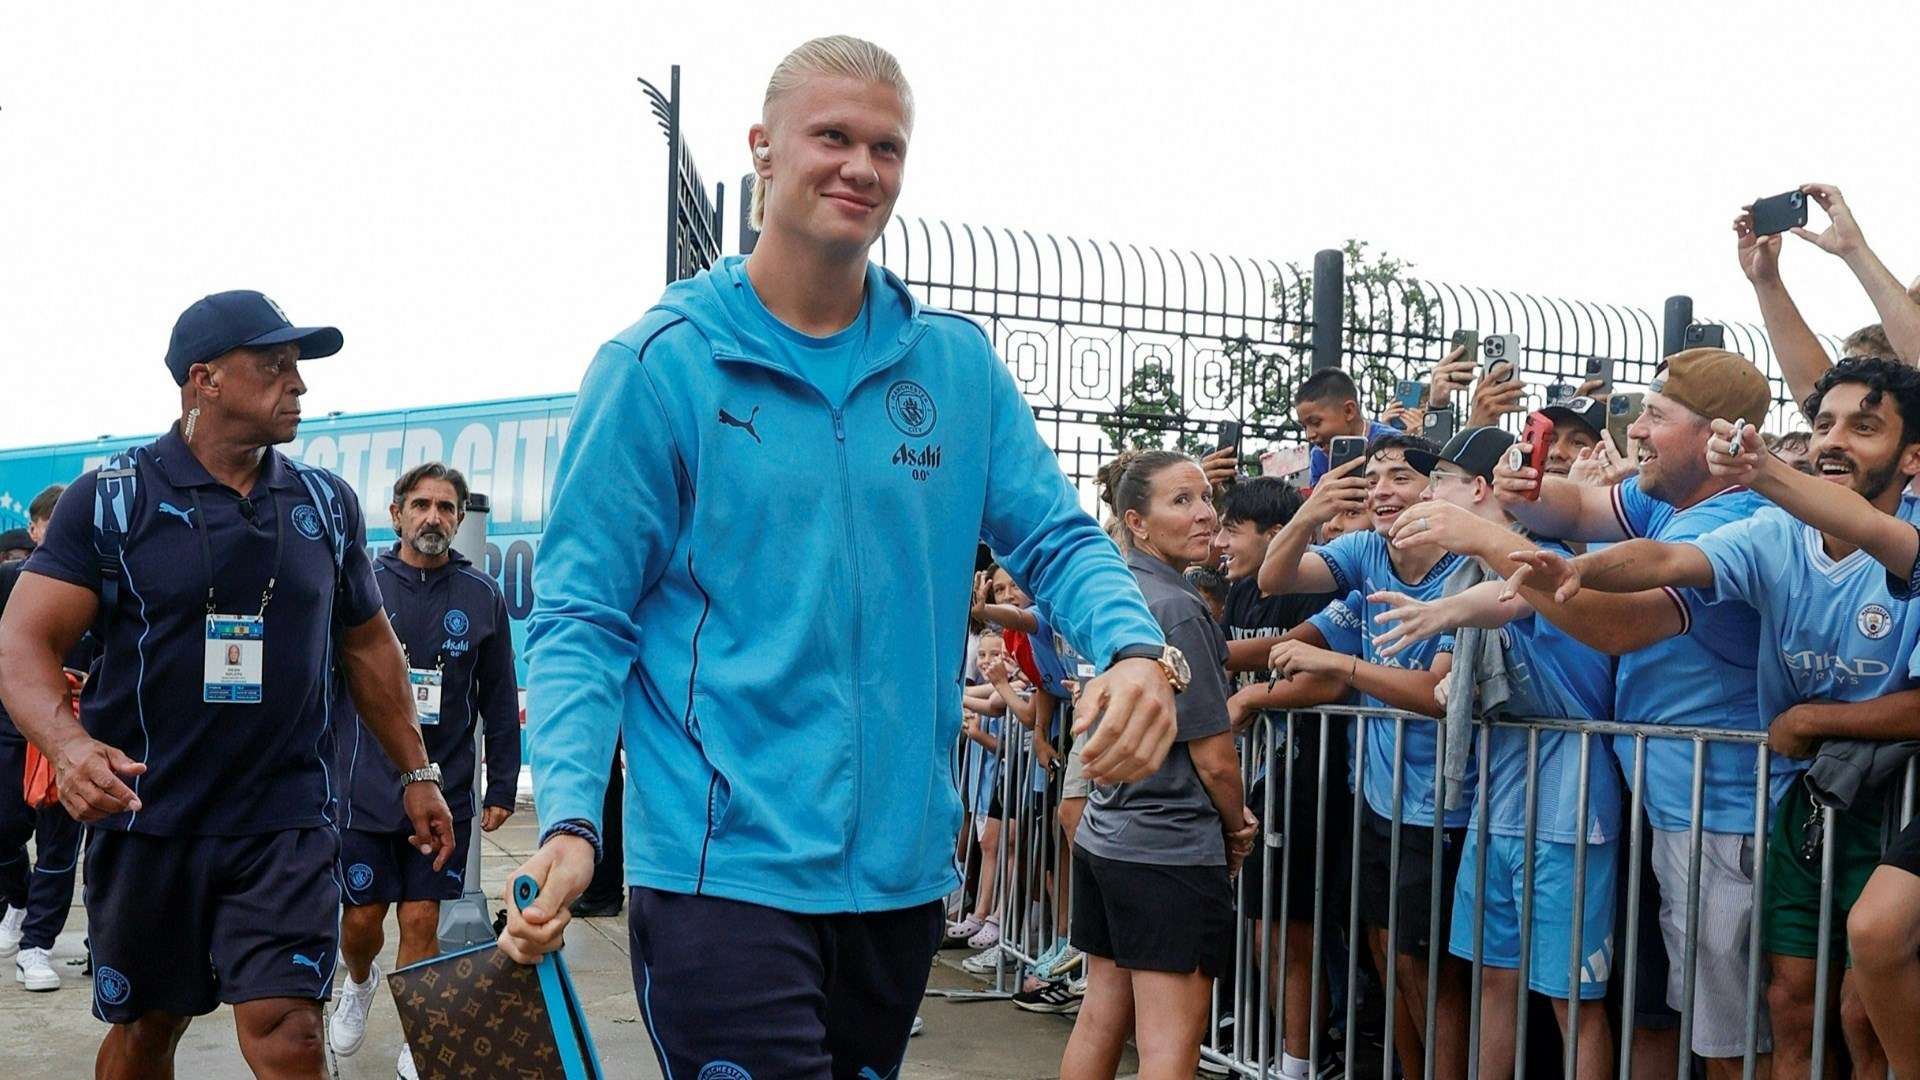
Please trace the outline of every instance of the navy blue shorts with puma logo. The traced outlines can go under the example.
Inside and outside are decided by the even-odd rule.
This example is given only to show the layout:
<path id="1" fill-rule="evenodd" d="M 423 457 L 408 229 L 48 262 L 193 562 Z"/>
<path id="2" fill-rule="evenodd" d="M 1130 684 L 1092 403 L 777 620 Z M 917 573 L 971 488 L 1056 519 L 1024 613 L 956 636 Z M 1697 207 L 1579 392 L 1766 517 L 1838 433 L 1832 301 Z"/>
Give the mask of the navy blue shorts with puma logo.
<path id="1" fill-rule="evenodd" d="M 93 1012 L 107 1023 L 126 1023 L 154 1010 L 181 1016 L 204 1015 L 220 1005 L 269 998 L 328 999 L 337 960 L 337 929 L 342 894 L 337 875 L 338 838 L 333 828 L 319 827 L 245 836 L 171 837 L 95 828 L 86 853 L 85 904 L 95 969 Z"/>
<path id="2" fill-rule="evenodd" d="M 944 927 L 941 901 L 900 910 L 855 914 L 802 915 L 739 901 L 635 887 L 630 890 L 631 960 L 642 1014 L 665 1076 L 708 1080 L 896 1080 Z"/>

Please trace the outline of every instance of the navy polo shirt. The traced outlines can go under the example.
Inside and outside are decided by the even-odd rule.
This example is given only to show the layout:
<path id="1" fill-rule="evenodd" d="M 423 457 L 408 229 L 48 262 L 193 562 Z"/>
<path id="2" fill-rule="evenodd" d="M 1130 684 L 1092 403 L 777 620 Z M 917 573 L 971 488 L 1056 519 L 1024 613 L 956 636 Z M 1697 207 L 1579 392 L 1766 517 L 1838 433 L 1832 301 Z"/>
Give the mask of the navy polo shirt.
<path id="1" fill-rule="evenodd" d="M 362 512 L 348 484 L 332 478 L 345 518 L 347 545 L 344 566 L 336 573 L 333 549 L 306 486 L 279 452 L 269 449 L 252 490 L 244 497 L 212 478 L 179 437 L 177 428 L 137 453 L 138 488 L 122 556 L 122 583 L 98 664 L 82 696 L 82 721 L 91 736 L 146 764 L 147 772 L 128 781 L 144 803 L 141 811 L 109 816 L 94 827 L 170 836 L 249 835 L 332 823 L 330 680 L 336 634 L 379 614 L 379 596 L 365 548 Z M 269 579 L 276 579 L 264 620 L 263 697 L 256 705 L 202 703 L 209 553 L 215 610 L 223 614 L 256 614 Z M 43 543 L 24 570 L 101 592 L 93 533 L 94 470 L 73 482 L 57 504 Z"/>
<path id="2" fill-rule="evenodd" d="M 509 617 L 500 587 L 455 551 L 447 564 L 428 570 L 409 565 L 398 555 L 398 544 L 375 560 L 373 573 L 388 617 L 406 653 L 409 667 L 442 671 L 440 722 L 421 726 L 429 759 L 442 765 L 445 798 L 456 821 L 471 818 L 475 768 L 474 725 L 481 716 L 485 719 L 487 780 L 483 803 L 513 809 L 520 763 L 518 691 Z M 403 807 L 399 773 L 347 700 L 336 705 L 339 739 L 339 770 L 348 799 L 340 812 L 341 827 L 374 832 L 411 831 Z"/>

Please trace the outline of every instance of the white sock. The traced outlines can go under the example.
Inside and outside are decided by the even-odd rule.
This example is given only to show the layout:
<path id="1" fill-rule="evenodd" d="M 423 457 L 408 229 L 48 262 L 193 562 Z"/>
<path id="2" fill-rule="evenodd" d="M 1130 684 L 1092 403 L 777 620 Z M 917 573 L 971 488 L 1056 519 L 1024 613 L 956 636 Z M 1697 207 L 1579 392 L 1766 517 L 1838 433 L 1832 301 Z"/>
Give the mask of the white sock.
<path id="1" fill-rule="evenodd" d="M 1305 1080 L 1310 1074 L 1310 1064 L 1307 1059 L 1296 1057 L 1283 1051 L 1281 1066 L 1281 1072 L 1282 1076 L 1296 1080 Z"/>
<path id="2" fill-rule="evenodd" d="M 345 972 L 348 977 L 346 981 L 357 991 L 371 988 L 376 981 L 377 971 L 374 965 L 370 964 L 368 978 L 363 981 L 355 981 L 351 975 L 350 971 Z"/>

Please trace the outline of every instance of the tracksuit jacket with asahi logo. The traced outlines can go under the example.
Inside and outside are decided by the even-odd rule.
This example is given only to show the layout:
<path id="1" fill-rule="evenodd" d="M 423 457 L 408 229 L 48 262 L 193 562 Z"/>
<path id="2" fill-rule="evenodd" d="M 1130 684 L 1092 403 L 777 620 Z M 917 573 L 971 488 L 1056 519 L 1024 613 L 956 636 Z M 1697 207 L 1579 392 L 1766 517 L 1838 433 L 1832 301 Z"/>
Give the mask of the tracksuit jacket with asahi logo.
<path id="1" fill-rule="evenodd" d="M 961 818 L 949 753 L 958 733 L 969 585 L 977 539 L 985 539 L 1018 581 L 1052 610 L 1057 630 L 1102 667 L 1119 647 L 1164 640 L 1124 562 L 1063 477 L 1012 377 L 977 324 L 951 313 L 921 308 L 892 273 L 869 266 L 868 350 L 853 366 L 845 398 L 824 391 L 783 361 L 761 325 L 733 318 L 723 291 L 741 282 L 737 258 L 669 289 L 654 310 L 600 349 L 580 390 L 538 565 L 529 634 L 528 736 L 541 826 L 578 818 L 598 825 L 608 762 L 621 735 L 631 767 L 625 821 L 627 882 L 663 890 L 721 896 L 803 913 L 885 910 L 927 902 L 956 887 L 951 846 Z"/>
<path id="2" fill-rule="evenodd" d="M 456 551 L 443 566 L 426 570 L 408 565 L 399 555 L 397 543 L 375 560 L 375 575 L 390 622 L 412 668 L 441 672 L 441 710 L 436 720 L 421 727 L 428 758 L 443 767 L 445 798 L 456 821 L 466 821 L 474 815 L 475 725 L 484 719 L 486 780 L 482 805 L 514 809 L 520 762 L 518 693 L 507 609 L 498 585 Z M 338 766 L 346 795 L 338 817 L 341 827 L 372 832 L 410 831 L 398 771 L 344 694 L 334 713 L 338 725 Z"/>

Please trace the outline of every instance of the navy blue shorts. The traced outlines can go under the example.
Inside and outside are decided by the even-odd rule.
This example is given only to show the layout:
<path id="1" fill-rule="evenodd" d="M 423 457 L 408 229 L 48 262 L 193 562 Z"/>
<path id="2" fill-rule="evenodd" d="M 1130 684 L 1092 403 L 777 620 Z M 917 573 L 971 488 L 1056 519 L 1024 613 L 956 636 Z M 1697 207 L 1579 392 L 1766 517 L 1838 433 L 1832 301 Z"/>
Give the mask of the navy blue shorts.
<path id="1" fill-rule="evenodd" d="M 268 998 L 328 999 L 335 967 L 341 890 L 336 878 L 337 833 L 329 827 L 230 837 L 166 837 L 95 828 L 86 853 L 85 902 L 94 966 L 93 1014 L 108 1023 L 128 1023 L 153 1010 L 186 1017 L 207 1014 L 218 1006 Z"/>
<path id="2" fill-rule="evenodd" d="M 693 1080 L 893 1080 L 898 1072 L 944 928 L 942 904 L 937 901 L 907 909 L 866 914 L 800 915 L 733 900 L 678 894 L 637 887 L 630 889 L 631 955 L 639 1003 L 664 1075 Z"/>
<path id="3" fill-rule="evenodd" d="M 363 905 L 409 901 L 446 901 L 458 899 L 463 893 L 472 823 L 470 819 L 455 822 L 455 849 L 441 871 L 433 870 L 434 856 L 423 855 L 408 841 L 412 831 L 374 832 L 346 828 L 340 832 L 340 867 L 347 905 Z"/>

